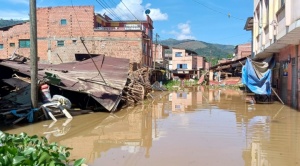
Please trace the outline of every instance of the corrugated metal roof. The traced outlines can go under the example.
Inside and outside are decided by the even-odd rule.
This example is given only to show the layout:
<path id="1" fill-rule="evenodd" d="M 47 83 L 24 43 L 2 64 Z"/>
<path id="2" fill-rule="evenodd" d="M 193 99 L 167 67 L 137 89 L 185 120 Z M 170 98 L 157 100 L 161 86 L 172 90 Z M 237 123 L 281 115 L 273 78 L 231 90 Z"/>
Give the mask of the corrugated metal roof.
<path id="1" fill-rule="evenodd" d="M 114 110 L 120 102 L 122 91 L 126 83 L 128 75 L 129 67 L 129 59 L 125 59 L 109 57 L 106 57 L 102 55 L 97 56 L 93 58 L 93 59 L 101 73 L 100 75 L 92 60 L 90 59 L 83 61 L 79 62 L 65 63 L 56 65 L 40 64 L 38 66 L 38 76 L 40 80 L 46 75 L 45 72 L 51 73 L 57 75 L 61 80 L 60 88 L 76 92 L 89 94 L 90 95 L 105 108 L 109 111 Z M 29 76 L 30 76 L 30 66 L 27 64 L 19 64 L 15 62 L 9 61 L 4 61 L 0 63 L 0 65 L 9 67 Z M 101 75 L 104 77 L 105 83 L 102 79 Z"/>
<path id="2" fill-rule="evenodd" d="M 12 27 L 16 25 L 19 25 L 30 21 L 26 20 L 0 20 L 0 30 L 7 30 Z"/>

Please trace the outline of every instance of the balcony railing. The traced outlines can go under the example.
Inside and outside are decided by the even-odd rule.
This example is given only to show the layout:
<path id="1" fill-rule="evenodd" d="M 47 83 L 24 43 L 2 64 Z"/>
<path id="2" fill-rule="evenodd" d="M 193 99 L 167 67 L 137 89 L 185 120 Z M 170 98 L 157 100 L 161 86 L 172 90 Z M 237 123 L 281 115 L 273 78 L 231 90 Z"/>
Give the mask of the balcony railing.
<path id="1" fill-rule="evenodd" d="M 126 27 L 95 27 L 94 30 L 101 31 L 145 31 L 145 30 L 144 26 L 131 26 L 133 27 L 128 26 Z"/>

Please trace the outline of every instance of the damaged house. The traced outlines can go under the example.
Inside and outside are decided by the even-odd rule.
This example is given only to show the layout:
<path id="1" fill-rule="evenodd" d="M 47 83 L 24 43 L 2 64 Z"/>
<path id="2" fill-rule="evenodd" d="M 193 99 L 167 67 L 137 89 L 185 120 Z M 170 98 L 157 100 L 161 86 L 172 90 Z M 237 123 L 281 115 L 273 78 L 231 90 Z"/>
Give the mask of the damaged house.
<path id="1" fill-rule="evenodd" d="M 62 95 L 69 99 L 79 107 L 83 109 L 104 109 L 110 111 L 115 111 L 120 102 L 124 101 L 133 103 L 142 100 L 150 90 L 151 86 L 149 82 L 149 71 L 147 67 L 152 67 L 152 59 L 151 50 L 153 22 L 147 14 L 146 21 L 114 21 L 105 15 L 94 14 L 94 6 L 63 6 L 59 7 L 37 8 L 38 56 L 39 61 L 38 68 L 38 80 L 45 81 L 51 86 L 51 94 L 57 94 Z M 30 68 L 29 64 L 30 50 L 30 45 L 29 22 L 25 21 L 14 25 L 0 27 L 0 71 L 1 86 L 0 93 L 0 103 L 5 99 L 14 104 L 23 105 L 29 103 L 30 95 Z"/>

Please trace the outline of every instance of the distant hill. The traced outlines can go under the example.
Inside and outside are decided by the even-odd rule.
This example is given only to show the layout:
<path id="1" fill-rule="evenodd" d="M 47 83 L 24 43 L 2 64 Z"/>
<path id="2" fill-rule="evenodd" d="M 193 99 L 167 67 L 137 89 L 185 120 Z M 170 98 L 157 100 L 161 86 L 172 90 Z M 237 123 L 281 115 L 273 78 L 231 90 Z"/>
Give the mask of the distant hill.
<path id="1" fill-rule="evenodd" d="M 182 40 L 170 39 L 166 39 L 168 40 L 163 40 L 159 42 L 160 44 L 169 46 L 170 48 L 172 47 L 181 48 L 193 51 L 197 53 L 198 55 L 206 57 L 214 58 L 218 59 L 225 58 L 230 54 L 231 56 L 234 52 L 234 45 L 230 45 L 214 44 L 201 41 L 193 40 Z M 167 53 L 170 53 L 171 51 L 172 50 L 167 50 Z"/>

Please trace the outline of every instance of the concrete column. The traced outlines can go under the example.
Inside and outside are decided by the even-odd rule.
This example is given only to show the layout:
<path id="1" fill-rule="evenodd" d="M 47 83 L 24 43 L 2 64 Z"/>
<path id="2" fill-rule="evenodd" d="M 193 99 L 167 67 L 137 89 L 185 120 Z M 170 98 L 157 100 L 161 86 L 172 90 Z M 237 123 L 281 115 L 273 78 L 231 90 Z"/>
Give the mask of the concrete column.
<path id="1" fill-rule="evenodd" d="M 213 70 L 210 70 L 209 73 L 209 81 L 213 81 L 213 77 L 214 75 Z"/>
<path id="2" fill-rule="evenodd" d="M 291 0 L 285 0 L 285 14 L 286 22 L 286 26 L 290 26 L 292 22 L 291 18 L 292 10 L 291 4 Z"/>

